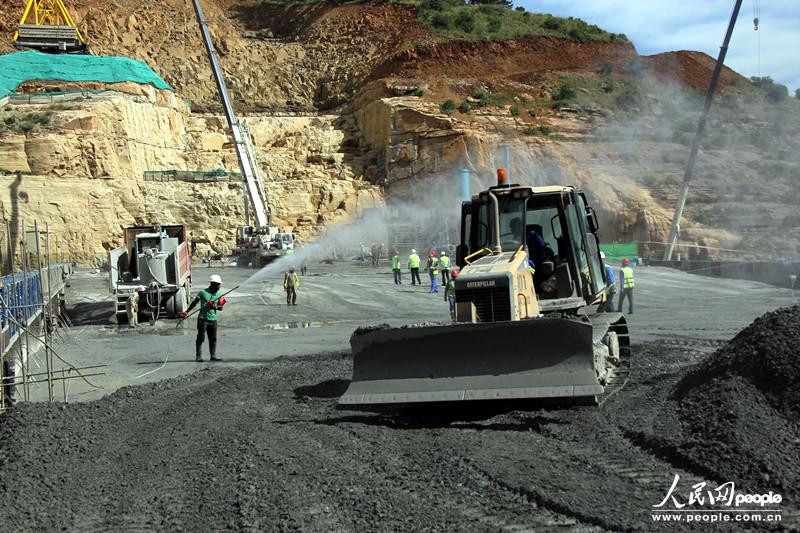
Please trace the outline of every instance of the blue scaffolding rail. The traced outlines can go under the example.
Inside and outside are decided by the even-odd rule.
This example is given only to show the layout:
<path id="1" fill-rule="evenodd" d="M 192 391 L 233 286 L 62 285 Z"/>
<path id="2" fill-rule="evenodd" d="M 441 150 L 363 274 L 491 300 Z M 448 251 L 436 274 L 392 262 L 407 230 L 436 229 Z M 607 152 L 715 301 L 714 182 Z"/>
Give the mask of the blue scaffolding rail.
<path id="1" fill-rule="evenodd" d="M 58 297 L 64 286 L 67 277 L 71 272 L 71 265 L 67 263 L 58 263 L 42 269 L 42 274 L 45 278 L 44 283 L 38 270 L 28 272 L 27 276 L 22 273 L 0 277 L 2 302 L 0 306 L 0 353 L 3 357 L 17 340 L 22 329 L 20 324 L 25 325 L 32 323 L 42 314 L 47 301 L 47 277 L 49 277 L 51 297 Z"/>

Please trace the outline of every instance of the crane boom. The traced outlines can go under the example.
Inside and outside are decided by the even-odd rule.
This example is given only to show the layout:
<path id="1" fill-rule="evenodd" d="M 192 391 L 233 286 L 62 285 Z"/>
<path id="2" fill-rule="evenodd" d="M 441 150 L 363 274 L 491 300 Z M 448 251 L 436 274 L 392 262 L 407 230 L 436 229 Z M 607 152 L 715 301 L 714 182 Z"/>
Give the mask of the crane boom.
<path id="1" fill-rule="evenodd" d="M 673 218 L 669 235 L 667 239 L 663 260 L 670 261 L 680 228 L 680 222 L 688 193 L 689 185 L 692 179 L 694 168 L 699 151 L 700 145 L 722 70 L 728 49 L 729 44 L 743 0 L 736 0 L 730 20 L 711 79 L 704 106 L 693 142 L 691 146 L 690 156 L 687 163 Z M 753 22 L 757 24 L 757 19 Z"/>
<path id="2" fill-rule="evenodd" d="M 237 118 L 230 99 L 218 58 L 217 52 L 210 35 L 207 22 L 199 0 L 192 0 L 204 43 L 211 65 L 212 71 L 223 105 L 226 118 L 230 128 L 247 195 L 252 205 L 256 228 L 268 227 L 270 223 L 269 211 L 264 207 L 268 205 L 266 193 L 263 188 L 249 130 L 244 121 Z M 250 224 L 248 219 L 245 224 Z"/>

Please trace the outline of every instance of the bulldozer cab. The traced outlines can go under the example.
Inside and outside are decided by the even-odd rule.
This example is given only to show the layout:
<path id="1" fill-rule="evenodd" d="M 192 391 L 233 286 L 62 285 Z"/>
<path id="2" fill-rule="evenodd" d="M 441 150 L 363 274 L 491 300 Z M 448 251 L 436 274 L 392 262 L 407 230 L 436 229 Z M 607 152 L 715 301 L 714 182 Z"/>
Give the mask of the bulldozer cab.
<path id="1" fill-rule="evenodd" d="M 462 267 L 475 262 L 484 256 L 516 251 L 521 246 L 527 251 L 540 308 L 543 312 L 573 310 L 596 301 L 605 289 L 605 273 L 600 260 L 597 219 L 593 209 L 588 206 L 584 194 L 573 187 L 532 187 L 516 185 L 499 185 L 473 196 L 471 200 L 462 204 L 460 244 L 456 253 L 457 264 Z"/>

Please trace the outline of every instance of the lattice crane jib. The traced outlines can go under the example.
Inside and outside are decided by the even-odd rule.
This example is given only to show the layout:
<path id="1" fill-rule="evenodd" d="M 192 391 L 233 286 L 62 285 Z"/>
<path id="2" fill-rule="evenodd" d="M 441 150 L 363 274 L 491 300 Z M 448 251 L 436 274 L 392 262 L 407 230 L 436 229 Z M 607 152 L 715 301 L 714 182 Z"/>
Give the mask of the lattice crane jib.
<path id="1" fill-rule="evenodd" d="M 65 4 L 63 0 L 28 0 L 17 30 L 13 37 L 14 44 L 22 48 L 32 48 L 44 51 L 81 52 L 85 50 L 86 42 Z"/>

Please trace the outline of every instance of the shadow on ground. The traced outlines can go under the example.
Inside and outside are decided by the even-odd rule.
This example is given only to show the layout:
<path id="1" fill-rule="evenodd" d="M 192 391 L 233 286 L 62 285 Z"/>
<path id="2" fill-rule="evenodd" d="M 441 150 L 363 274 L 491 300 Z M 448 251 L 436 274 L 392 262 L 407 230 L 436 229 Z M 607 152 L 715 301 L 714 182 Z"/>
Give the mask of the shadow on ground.
<path id="1" fill-rule="evenodd" d="M 111 319 L 113 315 L 113 304 L 106 301 L 100 302 L 83 302 L 75 304 L 68 310 L 67 315 L 74 326 L 97 325 L 107 325 L 111 323 Z"/>
<path id="2" fill-rule="evenodd" d="M 567 423 L 555 416 L 548 416 L 547 411 L 555 411 L 567 406 L 554 404 L 550 401 L 534 400 L 519 400 L 515 401 L 484 401 L 428 403 L 390 405 L 356 405 L 336 406 L 335 411 L 343 415 L 308 421 L 318 425 L 360 424 L 398 429 L 456 428 L 460 429 L 508 431 L 541 431 L 546 425 Z M 296 401 L 306 402 L 312 399 L 335 400 L 345 393 L 350 381 L 345 379 L 329 379 L 313 385 L 304 385 L 293 389 Z"/>

